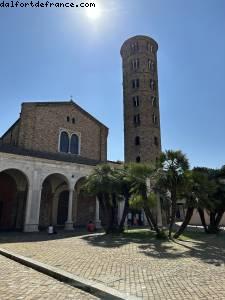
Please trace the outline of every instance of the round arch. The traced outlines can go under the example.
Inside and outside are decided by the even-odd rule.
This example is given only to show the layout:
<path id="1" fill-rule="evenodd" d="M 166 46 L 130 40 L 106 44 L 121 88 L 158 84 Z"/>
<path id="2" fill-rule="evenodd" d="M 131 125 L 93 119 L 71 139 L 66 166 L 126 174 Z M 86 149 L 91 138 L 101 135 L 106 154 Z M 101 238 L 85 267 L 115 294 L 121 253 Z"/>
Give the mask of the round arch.
<path id="1" fill-rule="evenodd" d="M 43 178 L 41 184 L 42 189 L 41 196 L 40 210 L 39 219 L 39 227 L 40 229 L 44 229 L 48 227 L 50 225 L 56 225 L 57 221 L 58 205 L 57 191 L 63 188 L 63 190 L 69 189 L 69 182 L 68 177 L 61 173 L 50 173 Z"/>
<path id="2" fill-rule="evenodd" d="M 9 167 L 5 167 L 5 168 L 0 169 L 0 173 L 7 172 L 12 172 L 10 171 L 18 172 L 16 173 L 23 175 L 26 180 L 29 188 L 30 184 L 30 177 L 26 171 L 27 170 L 25 170 L 22 168 Z"/>
<path id="3" fill-rule="evenodd" d="M 95 222 L 96 216 L 96 197 L 88 195 L 83 191 L 82 190 L 82 184 L 87 176 L 83 176 L 78 179 L 75 185 L 75 191 L 77 200 L 76 203 L 76 225 L 82 227 L 87 225 L 89 221 L 91 221 Z"/>
<path id="4" fill-rule="evenodd" d="M 19 169 L 15 168 L 5 168 L 0 171 L 0 230 L 22 230 L 24 226 L 26 207 L 28 191 L 30 182 L 28 176 L 24 172 Z"/>
<path id="5" fill-rule="evenodd" d="M 44 181 L 50 177 L 55 176 L 58 178 L 61 178 L 62 181 L 65 181 L 68 186 L 69 186 L 70 181 L 66 174 L 59 172 L 50 172 L 46 174 L 42 177 L 41 182 L 41 186 L 43 186 Z"/>

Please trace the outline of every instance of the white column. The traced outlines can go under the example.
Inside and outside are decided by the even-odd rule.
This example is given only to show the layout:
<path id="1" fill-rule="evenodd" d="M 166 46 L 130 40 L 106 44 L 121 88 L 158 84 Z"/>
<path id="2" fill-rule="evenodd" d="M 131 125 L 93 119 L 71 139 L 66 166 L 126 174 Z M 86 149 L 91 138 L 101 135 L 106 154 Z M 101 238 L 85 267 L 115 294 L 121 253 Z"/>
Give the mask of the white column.
<path id="1" fill-rule="evenodd" d="M 30 179 L 28 192 L 27 199 L 26 208 L 25 221 L 24 228 L 24 232 L 36 232 L 40 230 L 38 230 L 39 224 L 39 216 L 40 210 L 41 196 L 42 188 L 40 185 L 39 175 L 37 170 L 34 170 L 33 175 Z"/>
<path id="2" fill-rule="evenodd" d="M 96 204 L 95 219 L 95 223 L 96 229 L 100 229 L 101 227 L 100 213 L 99 208 L 99 201 L 97 196 L 96 199 Z"/>
<path id="3" fill-rule="evenodd" d="M 72 230 L 74 229 L 73 224 L 72 216 L 73 202 L 73 195 L 74 191 L 75 190 L 71 189 L 69 191 L 69 196 L 68 211 L 68 215 L 67 220 L 65 224 L 65 229 L 68 230 Z"/>

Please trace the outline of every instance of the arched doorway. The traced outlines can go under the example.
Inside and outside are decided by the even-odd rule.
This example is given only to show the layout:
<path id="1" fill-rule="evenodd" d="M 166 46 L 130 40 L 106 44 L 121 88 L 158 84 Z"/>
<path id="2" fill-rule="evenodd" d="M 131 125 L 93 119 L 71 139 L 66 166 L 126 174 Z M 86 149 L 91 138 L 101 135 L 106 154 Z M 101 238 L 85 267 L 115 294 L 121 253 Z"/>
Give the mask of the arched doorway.
<path id="1" fill-rule="evenodd" d="M 0 172 L 0 230 L 22 230 L 24 226 L 25 215 L 28 186 L 28 181 L 25 175 L 20 170 L 14 169 L 8 169 Z"/>
<path id="2" fill-rule="evenodd" d="M 75 189 L 77 197 L 76 217 L 76 225 L 82 227 L 87 225 L 89 221 L 91 221 L 95 222 L 96 214 L 96 197 L 91 196 L 86 194 L 82 189 L 82 185 L 85 181 L 85 177 L 81 177 L 77 182 L 75 186 Z"/>
<path id="3" fill-rule="evenodd" d="M 64 175 L 60 174 L 51 174 L 43 181 L 42 188 L 39 221 L 39 229 L 41 230 L 46 228 L 50 225 L 57 225 L 58 219 L 59 219 L 61 223 L 60 225 L 64 225 L 67 217 L 68 207 L 67 203 L 67 213 L 66 210 L 66 200 L 68 203 L 68 194 L 65 193 L 61 196 L 64 200 L 59 201 L 61 193 L 59 195 L 58 190 L 62 190 L 64 192 L 68 191 L 68 180 Z M 67 201 L 66 199 L 67 196 Z"/>
<path id="4" fill-rule="evenodd" d="M 58 204 L 57 213 L 57 225 L 64 225 L 67 220 L 68 212 L 68 207 L 69 191 L 64 191 L 59 194 Z"/>

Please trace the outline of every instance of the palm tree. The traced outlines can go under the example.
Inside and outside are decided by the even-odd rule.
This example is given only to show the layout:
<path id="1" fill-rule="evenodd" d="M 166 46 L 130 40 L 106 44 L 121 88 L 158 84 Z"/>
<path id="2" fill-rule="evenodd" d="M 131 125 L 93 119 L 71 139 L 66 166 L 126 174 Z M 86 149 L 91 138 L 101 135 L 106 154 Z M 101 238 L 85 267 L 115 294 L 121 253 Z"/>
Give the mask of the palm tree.
<path id="1" fill-rule="evenodd" d="M 117 191 L 118 185 L 113 174 L 114 170 L 108 164 L 104 164 L 99 166 L 95 168 L 92 174 L 87 177 L 82 187 L 83 190 L 89 194 L 98 197 L 100 207 L 103 212 L 105 221 L 103 227 L 106 233 L 111 233 L 116 231 L 118 226 L 117 217 Z"/>
<path id="2" fill-rule="evenodd" d="M 131 196 L 131 192 L 130 191 L 132 187 L 132 182 L 128 176 L 127 177 L 128 167 L 127 165 L 124 165 L 119 168 L 114 170 L 113 174 L 115 182 L 117 183 L 117 190 L 119 195 L 118 198 L 120 200 L 124 200 L 124 207 L 121 220 L 120 221 L 119 228 L 119 232 L 123 232 L 124 230 L 124 226 L 126 218 L 128 214 L 130 205 L 129 202 Z"/>
<path id="3" fill-rule="evenodd" d="M 173 237 L 172 236 L 172 232 L 173 226 L 175 222 L 176 212 L 177 207 L 176 205 L 179 191 L 184 187 L 184 183 L 185 173 L 189 168 L 189 163 L 187 157 L 180 151 L 176 151 L 168 150 L 161 154 L 159 161 L 159 167 L 158 172 L 159 176 L 158 183 L 161 189 L 170 193 L 171 201 L 171 210 L 169 230 L 169 238 Z"/>
<path id="4" fill-rule="evenodd" d="M 133 187 L 130 189 L 131 197 L 130 201 L 133 206 L 140 207 L 144 210 L 147 220 L 149 224 L 150 228 L 153 228 L 159 235 L 160 231 L 154 218 L 151 210 L 154 200 L 154 193 L 150 189 L 148 185 L 148 180 L 154 179 L 155 170 L 151 166 L 144 164 L 139 164 L 133 163 L 128 165 L 126 172 L 127 172 L 126 179 L 131 185 Z"/>
<path id="5" fill-rule="evenodd" d="M 219 225 L 225 211 L 225 181 L 224 183 L 225 175 L 225 169 L 223 166 L 221 169 L 217 170 L 209 169 L 209 177 L 212 182 L 215 186 L 215 189 L 213 194 L 211 198 L 211 202 L 209 204 L 208 209 L 210 212 L 210 224 L 208 227 L 208 232 L 211 233 L 215 233 L 219 232 Z"/>
<path id="6" fill-rule="evenodd" d="M 208 230 L 204 220 L 204 208 L 210 196 L 214 190 L 214 186 L 212 184 L 209 180 L 207 175 L 202 171 L 195 167 L 193 170 L 185 173 L 185 184 L 181 194 L 179 195 L 186 200 L 186 206 L 187 208 L 185 218 L 182 224 L 177 232 L 175 233 L 174 238 L 178 238 L 182 234 L 189 223 L 193 215 L 194 209 L 198 209 L 201 220 L 206 232 Z"/>

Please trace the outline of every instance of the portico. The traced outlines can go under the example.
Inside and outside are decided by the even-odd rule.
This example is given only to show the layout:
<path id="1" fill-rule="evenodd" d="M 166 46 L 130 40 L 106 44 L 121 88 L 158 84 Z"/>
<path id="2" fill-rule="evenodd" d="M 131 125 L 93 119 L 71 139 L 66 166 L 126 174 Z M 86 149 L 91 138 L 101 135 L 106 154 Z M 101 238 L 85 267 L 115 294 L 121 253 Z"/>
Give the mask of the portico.
<path id="1" fill-rule="evenodd" d="M 45 228 L 50 225 L 60 225 L 65 227 L 65 229 L 72 230 L 75 225 L 86 225 L 81 222 L 88 222 L 89 216 L 84 217 L 83 214 L 87 215 L 87 211 L 91 211 L 90 218 L 96 215 L 96 205 L 95 200 L 90 197 L 79 199 L 80 195 L 79 183 L 81 179 L 90 174 L 95 164 L 83 164 L 33 157 L 1 152 L 0 161 L 0 169 L 1 183 L 5 186 L 0 188 L 0 203 L 2 203 L 1 211 L 5 218 L 1 227 L 0 223 L 0 229 L 5 230 L 10 230 L 19 229 L 28 232 L 34 232 Z M 84 200 L 86 208 L 79 202 Z M 16 209 L 20 212 L 17 217 Z M 3 203 L 4 200 L 9 203 Z M 89 208 L 89 201 L 91 204 Z"/>

